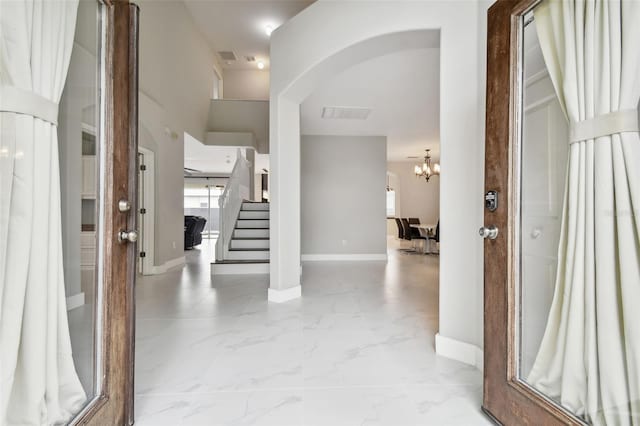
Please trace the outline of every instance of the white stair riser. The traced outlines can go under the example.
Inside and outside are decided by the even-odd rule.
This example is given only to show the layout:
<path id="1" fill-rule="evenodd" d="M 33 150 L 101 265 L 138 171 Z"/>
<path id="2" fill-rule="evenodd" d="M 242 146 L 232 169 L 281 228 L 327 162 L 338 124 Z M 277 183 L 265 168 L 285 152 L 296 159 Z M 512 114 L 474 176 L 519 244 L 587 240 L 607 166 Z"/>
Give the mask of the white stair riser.
<path id="1" fill-rule="evenodd" d="M 231 249 L 269 249 L 269 240 L 261 239 L 250 240 L 248 239 L 243 239 L 239 240 L 231 240 Z"/>
<path id="2" fill-rule="evenodd" d="M 240 211 L 239 215 L 239 219 L 247 219 L 268 220 L 269 218 L 269 211 Z"/>
<path id="3" fill-rule="evenodd" d="M 248 274 L 268 274 L 270 271 L 270 267 L 269 263 L 252 263 L 248 264 L 244 263 L 228 264 L 217 264 L 215 263 L 211 265 L 212 275 L 225 275 Z"/>
<path id="4" fill-rule="evenodd" d="M 247 250 L 249 251 L 229 251 L 229 254 L 226 260 L 269 260 L 269 251 L 253 251 Z"/>
<path id="5" fill-rule="evenodd" d="M 235 238 L 269 238 L 269 229 L 235 229 L 233 236 Z"/>
<path id="6" fill-rule="evenodd" d="M 269 228 L 269 220 L 238 220 L 236 224 L 236 229 L 249 228 L 262 228 L 264 229 Z"/>
<path id="7" fill-rule="evenodd" d="M 242 206 L 242 210 L 249 211 L 247 210 L 258 211 L 269 211 L 269 203 L 243 203 Z"/>

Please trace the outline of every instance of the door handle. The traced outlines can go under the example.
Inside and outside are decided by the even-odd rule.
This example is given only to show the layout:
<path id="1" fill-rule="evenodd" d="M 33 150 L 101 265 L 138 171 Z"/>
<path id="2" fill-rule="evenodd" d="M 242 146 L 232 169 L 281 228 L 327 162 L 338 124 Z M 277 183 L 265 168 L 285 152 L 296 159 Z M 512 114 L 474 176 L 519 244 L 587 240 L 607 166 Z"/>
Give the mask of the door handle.
<path id="1" fill-rule="evenodd" d="M 498 234 L 498 229 L 495 225 L 491 225 L 487 227 L 482 226 L 479 230 L 479 235 L 483 238 L 487 239 L 491 239 L 493 240 L 497 238 Z"/>
<path id="2" fill-rule="evenodd" d="M 121 230 L 118 234 L 118 241 L 121 243 L 128 243 L 126 242 L 135 243 L 138 239 L 138 232 L 135 230 L 125 231 L 127 230 Z"/>

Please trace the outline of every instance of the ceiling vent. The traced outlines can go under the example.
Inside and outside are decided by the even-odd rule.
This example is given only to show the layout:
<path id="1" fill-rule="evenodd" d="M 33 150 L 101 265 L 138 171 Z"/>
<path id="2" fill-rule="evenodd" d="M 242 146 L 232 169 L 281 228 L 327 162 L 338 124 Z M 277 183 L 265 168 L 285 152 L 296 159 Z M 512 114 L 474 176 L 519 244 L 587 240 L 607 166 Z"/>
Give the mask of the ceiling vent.
<path id="1" fill-rule="evenodd" d="M 249 62 L 255 62 L 256 60 L 255 56 L 245 56 L 246 61 Z"/>
<path id="2" fill-rule="evenodd" d="M 238 59 L 237 58 L 234 52 L 230 51 L 219 51 L 218 54 L 222 60 L 227 61 L 235 61 Z"/>
<path id="3" fill-rule="evenodd" d="M 322 111 L 322 118 L 327 119 L 344 119 L 363 120 L 367 119 L 372 110 L 370 108 L 356 107 L 324 107 Z"/>

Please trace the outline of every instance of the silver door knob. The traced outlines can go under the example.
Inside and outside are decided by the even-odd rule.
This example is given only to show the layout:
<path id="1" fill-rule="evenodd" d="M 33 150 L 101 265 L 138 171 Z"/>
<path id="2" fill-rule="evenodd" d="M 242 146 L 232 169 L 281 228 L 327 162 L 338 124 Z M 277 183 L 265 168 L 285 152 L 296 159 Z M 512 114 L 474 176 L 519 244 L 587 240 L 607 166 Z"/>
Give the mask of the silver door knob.
<path id="1" fill-rule="evenodd" d="M 134 230 L 129 231 L 123 230 L 118 233 L 118 238 L 119 242 L 123 243 L 128 242 L 135 243 L 138 239 L 138 232 Z"/>
<path id="2" fill-rule="evenodd" d="M 479 235 L 482 237 L 486 239 L 496 239 L 498 235 L 498 229 L 495 225 L 491 225 L 487 227 L 481 227 L 479 230 Z"/>

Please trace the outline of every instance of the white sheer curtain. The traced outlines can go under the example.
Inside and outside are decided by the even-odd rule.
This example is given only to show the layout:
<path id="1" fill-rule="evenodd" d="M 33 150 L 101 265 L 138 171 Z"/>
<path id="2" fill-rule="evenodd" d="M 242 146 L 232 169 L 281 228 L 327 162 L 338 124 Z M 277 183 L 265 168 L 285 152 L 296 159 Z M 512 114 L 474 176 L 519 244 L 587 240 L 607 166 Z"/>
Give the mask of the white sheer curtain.
<path id="1" fill-rule="evenodd" d="M 528 379 L 532 385 L 597 425 L 640 425 L 640 137 L 638 131 L 638 104 L 640 97 L 640 1 L 575 0 L 567 1 L 545 0 L 534 12 L 542 51 L 556 91 L 571 126 L 570 150 L 555 293 L 546 329 L 538 356 Z"/>
<path id="2" fill-rule="evenodd" d="M 67 320 L 62 257 L 60 189 L 57 130 L 57 107 L 65 82 L 73 41 L 78 0 L 0 0 L 0 359 L 0 425 L 47 425 L 64 423 L 82 406 L 86 398 L 74 368 Z"/>

